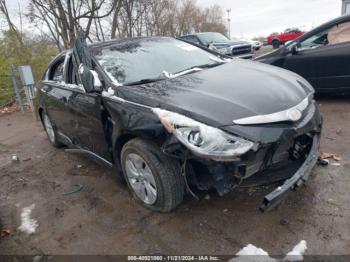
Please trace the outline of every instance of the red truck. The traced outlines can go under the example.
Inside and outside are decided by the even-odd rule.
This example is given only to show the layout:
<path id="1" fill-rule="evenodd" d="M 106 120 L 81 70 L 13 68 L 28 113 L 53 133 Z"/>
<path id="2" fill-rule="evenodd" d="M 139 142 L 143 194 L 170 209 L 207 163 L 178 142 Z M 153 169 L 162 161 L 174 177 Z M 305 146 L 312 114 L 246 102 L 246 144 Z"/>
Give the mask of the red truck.
<path id="1" fill-rule="evenodd" d="M 299 37 L 305 33 L 305 32 L 302 31 L 296 28 L 288 28 L 290 29 L 286 29 L 285 32 L 281 33 L 282 34 L 275 33 L 271 34 L 267 39 L 268 44 L 273 46 L 275 49 L 279 48 L 281 44 L 285 44 L 287 42 L 295 39 Z"/>

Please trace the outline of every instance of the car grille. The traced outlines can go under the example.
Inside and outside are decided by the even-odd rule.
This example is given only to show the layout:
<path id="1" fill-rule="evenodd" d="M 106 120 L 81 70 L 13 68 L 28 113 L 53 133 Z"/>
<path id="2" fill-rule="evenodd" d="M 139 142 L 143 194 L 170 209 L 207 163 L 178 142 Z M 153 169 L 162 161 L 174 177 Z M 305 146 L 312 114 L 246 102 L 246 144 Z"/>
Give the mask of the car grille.
<path id="1" fill-rule="evenodd" d="M 235 56 L 239 55 L 248 54 L 252 52 L 252 48 L 251 45 L 243 45 L 245 46 L 241 46 L 233 47 L 232 51 L 232 55 Z"/>

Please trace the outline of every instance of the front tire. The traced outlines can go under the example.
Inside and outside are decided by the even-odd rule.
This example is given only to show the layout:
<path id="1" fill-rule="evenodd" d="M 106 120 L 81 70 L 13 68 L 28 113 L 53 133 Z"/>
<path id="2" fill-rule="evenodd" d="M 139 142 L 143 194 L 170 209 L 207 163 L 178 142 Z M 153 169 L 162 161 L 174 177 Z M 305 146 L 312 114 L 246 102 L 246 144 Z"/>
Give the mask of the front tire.
<path id="1" fill-rule="evenodd" d="M 62 145 L 57 139 L 57 134 L 55 129 L 53 125 L 49 116 L 44 112 L 43 111 L 42 119 L 44 127 L 45 130 L 47 135 L 50 142 L 54 147 L 58 148 L 62 147 Z"/>
<path id="2" fill-rule="evenodd" d="M 125 179 L 135 199 L 145 207 L 151 210 L 161 212 L 169 212 L 176 208 L 183 200 L 185 190 L 183 177 L 181 175 L 180 166 L 178 162 L 170 158 L 160 151 L 160 149 L 152 143 L 136 138 L 125 144 L 121 153 L 121 163 Z"/>

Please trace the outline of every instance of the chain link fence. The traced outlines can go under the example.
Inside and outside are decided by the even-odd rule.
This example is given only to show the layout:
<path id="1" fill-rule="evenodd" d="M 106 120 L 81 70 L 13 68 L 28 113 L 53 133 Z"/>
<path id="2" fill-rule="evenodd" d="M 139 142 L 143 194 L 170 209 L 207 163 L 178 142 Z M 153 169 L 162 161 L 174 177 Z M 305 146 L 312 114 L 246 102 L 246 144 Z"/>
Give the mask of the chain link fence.
<path id="1" fill-rule="evenodd" d="M 5 109 L 9 107 L 19 108 L 22 113 L 24 112 L 24 108 L 23 101 L 28 103 L 24 106 L 29 106 L 33 112 L 33 108 L 32 99 L 34 96 L 34 87 L 24 87 L 21 82 L 18 70 L 11 65 L 10 64 L 8 74 L 0 74 L 0 109 Z"/>

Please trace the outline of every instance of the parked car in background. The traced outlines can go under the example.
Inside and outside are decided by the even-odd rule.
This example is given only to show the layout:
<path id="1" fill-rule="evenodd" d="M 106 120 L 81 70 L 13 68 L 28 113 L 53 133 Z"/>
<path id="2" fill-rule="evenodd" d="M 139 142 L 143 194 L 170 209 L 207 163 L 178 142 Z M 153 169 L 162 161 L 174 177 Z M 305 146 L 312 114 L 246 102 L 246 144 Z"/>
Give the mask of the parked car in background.
<path id="1" fill-rule="evenodd" d="M 223 59 L 193 45 L 171 38 L 160 37 L 114 40 L 87 46 L 82 32 L 79 36 L 75 47 L 58 55 L 50 64 L 39 87 L 39 103 L 38 111 L 49 140 L 56 147 L 64 145 L 71 147 L 68 151 L 85 154 L 111 169 L 125 179 L 135 199 L 145 207 L 156 211 L 169 212 L 181 203 L 186 193 L 193 193 L 190 187 L 202 190 L 216 189 L 219 195 L 223 195 L 243 184 L 247 186 L 286 180 L 282 185 L 265 197 L 261 206 L 263 211 L 277 203 L 306 180 L 317 160 L 322 121 L 317 105 L 313 99 L 313 88 L 301 77 L 288 71 L 267 65 L 241 59 Z"/>
<path id="2" fill-rule="evenodd" d="M 260 48 L 264 45 L 263 44 L 261 41 L 249 39 L 234 39 L 237 41 L 243 41 L 251 44 L 252 48 L 257 51 L 261 49 Z"/>
<path id="3" fill-rule="evenodd" d="M 204 33 L 199 33 L 187 35 L 179 37 L 179 39 L 199 45 L 200 45 L 218 52 L 221 54 L 226 55 L 232 57 L 237 57 L 247 59 L 252 59 L 253 55 L 253 49 L 251 43 L 244 41 L 236 41 L 228 39 L 227 37 L 220 33 L 214 32 L 202 32 Z"/>
<path id="4" fill-rule="evenodd" d="M 350 92 L 350 15 L 337 18 L 316 28 L 278 50 L 256 58 L 257 61 L 281 67 L 292 71 L 306 78 L 312 85 L 318 93 L 335 92 Z"/>
<path id="5" fill-rule="evenodd" d="M 285 32 L 278 34 L 279 33 L 274 33 L 270 35 L 267 39 L 268 44 L 273 46 L 276 50 L 278 48 L 283 44 L 284 44 L 289 41 L 294 40 L 299 37 L 303 35 L 305 32 L 302 31 L 297 28 L 288 28 L 290 29 L 286 29 Z"/>
<path id="6" fill-rule="evenodd" d="M 248 40 L 246 41 L 251 43 L 253 48 L 257 51 L 257 50 L 261 50 L 260 49 L 263 45 L 263 43 L 257 40 Z"/>

